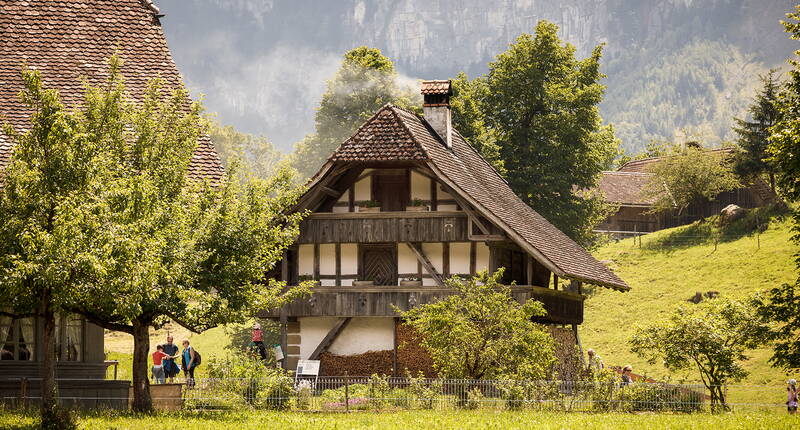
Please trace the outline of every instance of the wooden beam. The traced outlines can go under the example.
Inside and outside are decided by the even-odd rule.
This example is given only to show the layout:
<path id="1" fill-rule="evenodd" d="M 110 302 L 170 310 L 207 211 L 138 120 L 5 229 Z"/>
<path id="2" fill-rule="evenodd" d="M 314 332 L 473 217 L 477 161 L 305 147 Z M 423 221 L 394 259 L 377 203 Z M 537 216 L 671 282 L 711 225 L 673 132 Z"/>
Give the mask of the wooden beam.
<path id="1" fill-rule="evenodd" d="M 337 242 L 335 245 L 335 274 L 336 278 L 335 283 L 336 286 L 341 286 L 341 243 Z"/>
<path id="2" fill-rule="evenodd" d="M 320 186 L 320 190 L 324 193 L 332 197 L 338 198 L 341 197 L 342 192 L 326 186 Z"/>
<path id="3" fill-rule="evenodd" d="M 335 340 L 343 330 L 349 323 L 351 321 L 351 317 L 347 317 L 345 318 L 340 318 L 336 325 L 333 327 L 321 341 L 310 356 L 309 359 L 312 360 L 318 360 L 321 354 L 325 352 L 327 349 Z"/>
<path id="4" fill-rule="evenodd" d="M 406 242 L 406 244 L 412 251 L 415 255 L 418 260 L 435 281 L 438 286 L 444 286 L 444 282 L 441 276 L 424 253 L 420 245 L 415 243 Z"/>
<path id="5" fill-rule="evenodd" d="M 476 263 L 477 265 L 476 256 L 476 249 L 477 245 L 475 241 L 471 242 L 470 243 L 470 265 L 469 274 L 473 277 L 476 273 Z"/>
<path id="6" fill-rule="evenodd" d="M 355 212 L 355 192 L 354 190 L 355 186 L 354 184 L 348 188 L 348 211 L 351 212 Z"/>
<path id="7" fill-rule="evenodd" d="M 281 308 L 279 317 L 280 323 L 280 343 L 284 359 L 280 361 L 282 361 L 281 366 L 283 369 L 288 370 L 288 331 L 287 333 L 288 325 L 288 320 L 287 307 L 285 306 Z"/>
<path id="8" fill-rule="evenodd" d="M 290 274 L 289 273 L 289 261 L 288 252 L 284 250 L 283 254 L 283 258 L 281 262 L 281 280 L 288 283 Z"/>
<path id="9" fill-rule="evenodd" d="M 313 274 L 314 280 L 320 280 L 320 244 L 315 242 L 314 247 L 313 263 L 314 265 L 313 270 Z"/>
<path id="10" fill-rule="evenodd" d="M 527 285 L 533 285 L 534 263 L 532 257 L 526 254 L 526 261 L 525 259 L 526 267 L 526 279 Z"/>
<path id="11" fill-rule="evenodd" d="M 437 192 L 438 194 L 437 188 L 438 184 L 435 178 L 431 178 L 430 185 L 430 198 L 431 200 L 430 211 L 438 211 L 438 201 Z"/>
<path id="12" fill-rule="evenodd" d="M 447 279 L 446 278 L 450 277 L 450 243 L 445 241 L 442 245 L 442 258 L 443 274 L 443 278 Z"/>

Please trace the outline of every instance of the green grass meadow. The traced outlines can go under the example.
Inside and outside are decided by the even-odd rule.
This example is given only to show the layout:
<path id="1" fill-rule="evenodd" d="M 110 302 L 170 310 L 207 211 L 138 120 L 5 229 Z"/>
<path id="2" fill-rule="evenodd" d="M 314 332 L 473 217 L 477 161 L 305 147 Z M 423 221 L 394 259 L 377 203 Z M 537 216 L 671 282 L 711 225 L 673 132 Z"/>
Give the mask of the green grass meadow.
<path id="1" fill-rule="evenodd" d="M 799 249 L 790 239 L 792 234 L 790 217 L 763 217 L 770 220 L 768 227 L 758 234 L 736 225 L 724 231 L 719 231 L 713 220 L 645 235 L 641 241 L 630 239 L 610 243 L 596 250 L 593 254 L 600 260 L 605 260 L 615 272 L 631 286 L 631 291 L 623 293 L 597 287 L 594 294 L 585 302 L 585 321 L 579 328 L 579 335 L 583 348 L 594 348 L 607 365 L 632 365 L 635 373 L 644 374 L 662 380 L 697 382 L 698 378 L 695 372 L 671 374 L 658 364 L 650 365 L 630 352 L 628 342 L 637 326 L 664 318 L 676 308 L 698 292 L 717 291 L 724 297 L 741 298 L 798 279 L 793 256 Z M 782 387 L 788 377 L 798 377 L 771 367 L 768 361 L 771 354 L 770 347 L 749 352 L 750 359 L 744 365 L 751 374 L 739 384 L 756 385 L 768 384 L 776 386 L 775 398 L 780 399 L 784 395 Z M 733 390 L 731 394 L 733 401 L 756 401 L 747 395 L 743 398 Z M 715 236 L 721 233 L 723 238 L 715 245 Z"/>
<path id="2" fill-rule="evenodd" d="M 248 430 L 253 429 L 438 429 L 497 429 L 501 430 L 530 428 L 541 429 L 578 429 L 585 430 L 613 428 L 638 430 L 645 429 L 783 429 L 796 428 L 800 422 L 800 416 L 790 416 L 785 413 L 754 412 L 715 415 L 703 414 L 682 415 L 660 414 L 632 414 L 610 413 L 600 414 L 491 411 L 478 410 L 446 412 L 436 411 L 334 413 L 316 413 L 251 411 L 232 413 L 197 414 L 193 413 L 159 414 L 148 416 L 129 414 L 96 414 L 79 417 L 79 428 L 87 430 L 113 429 L 120 430 L 170 429 L 193 430 L 220 428 Z M 36 415 L 0 412 L 0 428 L 11 430 L 36 429 Z"/>

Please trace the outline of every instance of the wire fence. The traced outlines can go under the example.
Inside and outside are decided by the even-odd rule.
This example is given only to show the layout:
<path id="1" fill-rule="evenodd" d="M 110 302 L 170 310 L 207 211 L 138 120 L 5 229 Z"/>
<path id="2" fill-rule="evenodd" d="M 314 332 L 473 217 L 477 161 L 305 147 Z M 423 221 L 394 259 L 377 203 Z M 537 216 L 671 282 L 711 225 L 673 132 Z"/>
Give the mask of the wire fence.
<path id="1" fill-rule="evenodd" d="M 573 412 L 708 412 L 714 407 L 704 385 L 635 382 L 627 385 L 614 381 L 531 381 L 509 380 L 466 380 L 381 377 L 375 375 L 371 377 L 327 377 L 297 379 L 287 376 L 263 378 L 199 378 L 178 384 L 152 385 L 150 390 L 155 409 L 213 411 L 256 409 L 311 411 L 361 411 L 490 409 L 501 410 L 532 410 Z M 775 410 L 785 407 L 786 395 L 785 388 L 773 385 L 732 385 L 724 387 L 726 407 L 734 411 Z M 126 385 L 123 391 L 75 390 L 60 395 L 62 402 L 73 407 L 127 409 L 130 405 L 130 392 Z M 34 405 L 40 400 L 39 393 L 28 388 L 26 392 L 14 393 L 4 392 L 3 403 L 13 407 Z"/>

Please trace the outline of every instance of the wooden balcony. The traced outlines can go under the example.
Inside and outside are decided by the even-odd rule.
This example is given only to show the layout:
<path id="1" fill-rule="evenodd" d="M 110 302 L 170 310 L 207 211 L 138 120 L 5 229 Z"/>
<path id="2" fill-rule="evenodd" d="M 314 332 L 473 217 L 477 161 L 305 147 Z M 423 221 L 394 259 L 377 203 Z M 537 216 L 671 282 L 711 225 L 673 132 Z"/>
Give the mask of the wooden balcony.
<path id="1" fill-rule="evenodd" d="M 438 287 L 401 287 L 393 286 L 371 287 L 335 287 L 319 286 L 314 288 L 312 296 L 297 300 L 284 307 L 287 317 L 333 316 L 340 317 L 397 316 L 394 307 L 404 311 L 418 305 L 428 303 L 452 294 L 454 290 Z M 523 286 L 511 286 L 513 297 L 521 303 L 533 299 L 542 302 L 548 314 L 539 322 L 561 324 L 581 324 L 583 320 L 583 296 L 575 293 L 539 287 Z M 282 309 L 275 309 L 261 316 L 271 318 L 279 318 Z"/>
<path id="2" fill-rule="evenodd" d="M 468 241 L 468 221 L 467 214 L 463 212 L 385 212 L 363 213 L 314 213 L 302 222 L 297 243 L 303 244 L 318 243 L 371 243 L 394 242 L 443 242 Z"/>

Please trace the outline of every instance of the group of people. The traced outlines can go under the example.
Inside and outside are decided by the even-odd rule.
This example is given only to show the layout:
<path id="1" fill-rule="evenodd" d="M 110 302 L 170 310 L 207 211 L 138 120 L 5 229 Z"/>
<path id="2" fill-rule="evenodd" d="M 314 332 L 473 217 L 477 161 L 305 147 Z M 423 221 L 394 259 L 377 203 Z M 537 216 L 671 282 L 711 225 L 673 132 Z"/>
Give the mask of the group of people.
<path id="1" fill-rule="evenodd" d="M 587 354 L 588 358 L 586 372 L 591 377 L 597 374 L 604 369 L 604 364 L 602 358 L 592 349 L 588 349 Z M 621 375 L 621 385 L 626 386 L 633 383 L 632 374 L 632 365 L 627 365 L 622 368 Z"/>
<path id="2" fill-rule="evenodd" d="M 152 375 L 156 384 L 164 384 L 168 378 L 171 384 L 182 369 L 189 386 L 194 385 L 194 373 L 195 369 L 199 363 L 198 355 L 187 339 L 182 341 L 183 351 L 179 354 L 179 350 L 178 346 L 174 344 L 172 336 L 167 336 L 166 343 L 157 345 L 156 350 L 152 355 L 153 364 L 152 371 Z M 179 366 L 175 360 L 181 357 L 181 365 Z"/>

